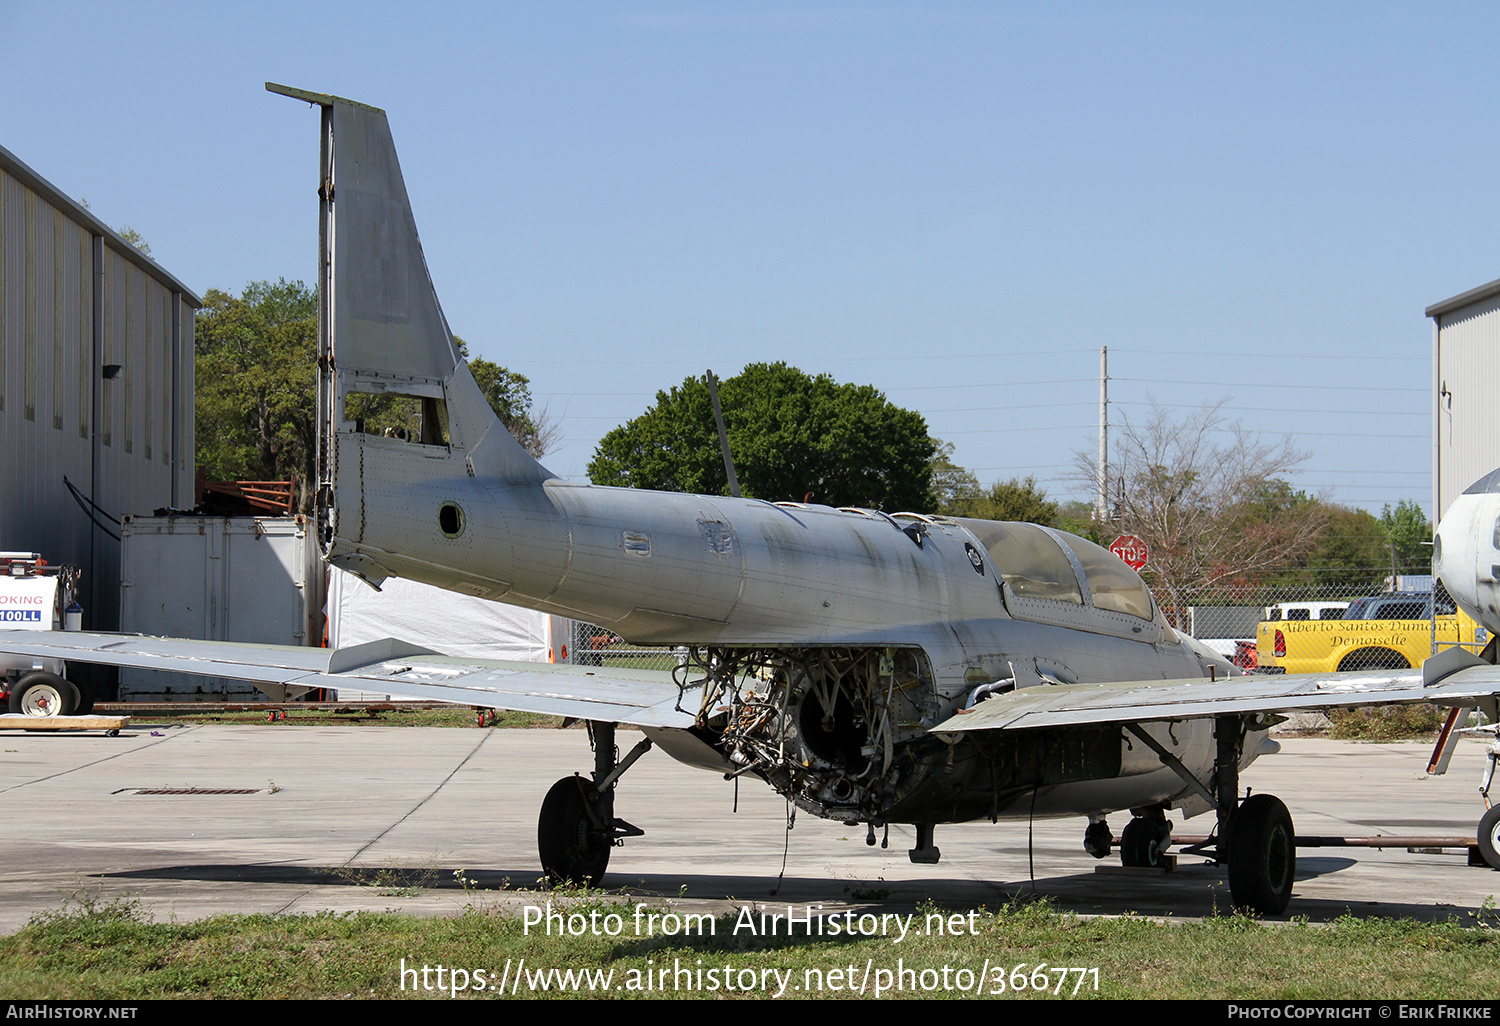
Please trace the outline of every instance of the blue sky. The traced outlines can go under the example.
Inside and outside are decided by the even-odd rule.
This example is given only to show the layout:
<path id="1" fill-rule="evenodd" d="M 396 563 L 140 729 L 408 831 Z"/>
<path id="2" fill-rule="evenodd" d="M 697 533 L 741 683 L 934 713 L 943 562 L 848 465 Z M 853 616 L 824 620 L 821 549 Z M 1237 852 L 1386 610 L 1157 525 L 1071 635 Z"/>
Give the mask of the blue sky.
<path id="1" fill-rule="evenodd" d="M 648 407 L 656 391 L 710 368 L 727 378 L 751 361 L 779 360 L 878 388 L 917 411 L 983 481 L 1034 474 L 1055 498 L 1090 497 L 1071 472 L 1074 451 L 1096 447 L 1098 346 L 1110 346 L 1112 420 L 1143 416 L 1151 399 L 1186 410 L 1227 397 L 1227 414 L 1269 437 L 1289 433 L 1309 455 L 1294 484 L 1367 509 L 1412 498 L 1431 511 L 1431 303 L 1500 277 L 1496 135 L 1500 5 L 1457 3 L 492 3 L 110 4 L 0 0 L 0 143 L 112 225 L 137 228 L 164 266 L 198 291 L 281 277 L 312 280 L 316 249 L 317 112 L 262 89 L 267 79 L 357 99 L 388 110 L 432 275 L 451 325 L 480 354 L 528 375 L 566 440 L 544 463 L 580 481 L 600 435 Z"/>

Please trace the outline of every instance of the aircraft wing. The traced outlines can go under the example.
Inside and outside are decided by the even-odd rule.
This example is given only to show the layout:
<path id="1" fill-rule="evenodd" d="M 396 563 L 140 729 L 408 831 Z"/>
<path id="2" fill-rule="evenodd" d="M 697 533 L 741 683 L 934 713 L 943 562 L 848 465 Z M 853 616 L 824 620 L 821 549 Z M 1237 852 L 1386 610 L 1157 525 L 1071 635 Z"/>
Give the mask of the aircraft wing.
<path id="1" fill-rule="evenodd" d="M 1379 670 L 1321 674 L 1240 676 L 1213 681 L 1196 679 L 1069 685 L 1037 685 L 993 697 L 936 725 L 932 732 L 953 733 L 981 730 L 1016 730 L 1146 722 L 1237 715 L 1425 702 L 1449 706 L 1478 704 L 1500 695 L 1500 668 L 1460 649 L 1450 649 L 1428 660 L 1421 670 Z"/>
<path id="2" fill-rule="evenodd" d="M 684 728 L 691 726 L 694 714 L 677 710 L 679 691 L 669 671 L 453 658 L 392 639 L 335 649 L 203 641 L 101 633 L 0 631 L 0 651 L 28 656 L 242 679 L 267 688 L 351 688 L 419 699 L 653 727 Z M 696 697 L 683 704 L 693 708 Z"/>

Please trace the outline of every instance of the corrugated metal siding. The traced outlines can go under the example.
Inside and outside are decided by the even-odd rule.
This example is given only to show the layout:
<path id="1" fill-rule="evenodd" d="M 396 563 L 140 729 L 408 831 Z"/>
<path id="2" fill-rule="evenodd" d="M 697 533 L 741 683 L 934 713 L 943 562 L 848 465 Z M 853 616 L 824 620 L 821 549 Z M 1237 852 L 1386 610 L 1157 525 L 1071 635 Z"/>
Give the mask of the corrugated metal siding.
<path id="1" fill-rule="evenodd" d="M 4 238 L 0 242 L 0 276 L 4 287 L 0 289 L 0 326 L 3 330 L 4 345 L 0 345 L 0 413 L 7 409 L 7 394 L 11 376 L 9 355 L 13 339 L 18 343 L 24 325 L 23 316 L 25 267 L 24 256 L 24 218 L 23 207 L 26 191 L 20 182 L 0 171 L 0 223 L 4 230 Z"/>
<path id="2" fill-rule="evenodd" d="M 1441 317 L 1438 324 L 1438 408 L 1436 420 L 1439 517 L 1455 497 L 1477 479 L 1500 466 L 1500 405 L 1494 401 L 1500 380 L 1500 296 L 1495 296 Z"/>
<path id="3" fill-rule="evenodd" d="M 0 547 L 41 551 L 49 560 L 87 565 L 91 529 L 62 484 L 63 473 L 87 488 L 90 470 L 89 438 L 61 429 L 78 418 L 76 390 L 59 386 L 75 382 L 80 355 L 87 355 L 88 336 L 81 327 L 78 307 L 89 303 L 80 255 L 87 234 L 44 198 L 12 176 L 0 170 L 0 188 L 4 209 L 0 222 L 4 235 L 4 344 L 0 348 L 0 364 L 7 370 L 0 388 L 0 453 Z"/>
<path id="4" fill-rule="evenodd" d="M 194 413 L 195 391 L 195 307 L 184 299 L 178 302 L 173 329 L 176 333 L 173 356 L 178 384 L 175 397 L 176 405 L 172 429 L 174 433 L 172 453 L 178 492 L 174 497 L 174 504 L 180 508 L 192 505 L 195 493 L 195 424 Z"/>
<path id="5" fill-rule="evenodd" d="M 119 248 L 122 244 L 28 169 L 0 163 L 0 453 L 0 548 L 36 550 L 52 561 L 74 563 L 83 568 L 87 626 L 112 630 L 119 622 L 119 550 L 117 541 L 95 530 L 62 483 L 64 476 L 111 514 L 144 513 L 175 502 L 192 501 L 192 320 L 196 301 L 165 273 Z M 104 282 L 99 312 L 104 362 L 122 366 L 118 377 L 105 381 L 95 359 L 95 280 Z M 93 421 L 96 387 L 104 410 L 96 438 Z M 102 253 L 102 268 L 95 269 L 96 252 Z"/>

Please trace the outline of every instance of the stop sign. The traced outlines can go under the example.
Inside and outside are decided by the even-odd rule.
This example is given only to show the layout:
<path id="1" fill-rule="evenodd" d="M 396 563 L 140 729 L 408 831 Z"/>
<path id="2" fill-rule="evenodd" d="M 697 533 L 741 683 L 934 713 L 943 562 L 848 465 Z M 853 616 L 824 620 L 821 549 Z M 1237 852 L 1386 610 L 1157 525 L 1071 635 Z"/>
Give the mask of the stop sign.
<path id="1" fill-rule="evenodd" d="M 1120 536 L 1113 541 L 1109 547 L 1110 551 L 1127 564 L 1138 571 L 1145 567 L 1148 561 L 1148 549 L 1146 543 L 1137 536 L 1126 534 Z"/>

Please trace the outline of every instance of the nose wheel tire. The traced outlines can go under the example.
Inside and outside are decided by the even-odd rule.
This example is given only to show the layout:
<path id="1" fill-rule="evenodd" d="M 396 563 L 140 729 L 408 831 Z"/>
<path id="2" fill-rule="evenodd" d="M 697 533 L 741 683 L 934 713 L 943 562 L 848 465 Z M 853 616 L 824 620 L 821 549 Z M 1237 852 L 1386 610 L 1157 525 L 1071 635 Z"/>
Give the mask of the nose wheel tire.
<path id="1" fill-rule="evenodd" d="M 564 884 L 599 886 L 608 865 L 612 840 L 608 833 L 596 826 L 589 814 L 590 805 L 598 803 L 598 794 L 590 781 L 576 775 L 559 780 L 552 786 L 542 804 L 538 828 L 538 845 L 541 861 L 549 883 L 555 886 Z"/>
<path id="2" fill-rule="evenodd" d="M 1171 843 L 1171 827 L 1163 820 L 1155 820 L 1145 817 L 1133 817 L 1122 831 L 1120 850 L 1122 866 L 1155 868 L 1161 865 L 1162 858 Z"/>
<path id="3" fill-rule="evenodd" d="M 80 695 L 78 688 L 67 680 L 54 674 L 43 672 L 35 672 L 21 679 L 12 690 L 9 702 L 9 711 L 31 717 L 49 717 L 73 715 L 79 707 Z"/>
<path id="4" fill-rule="evenodd" d="M 1236 908 L 1266 915 L 1278 915 L 1284 912 L 1290 901 L 1295 875 L 1296 851 L 1292 819 L 1284 804 L 1273 795 L 1251 795 L 1241 804 L 1234 815 L 1230 845 L 1229 878 L 1232 899 Z"/>

